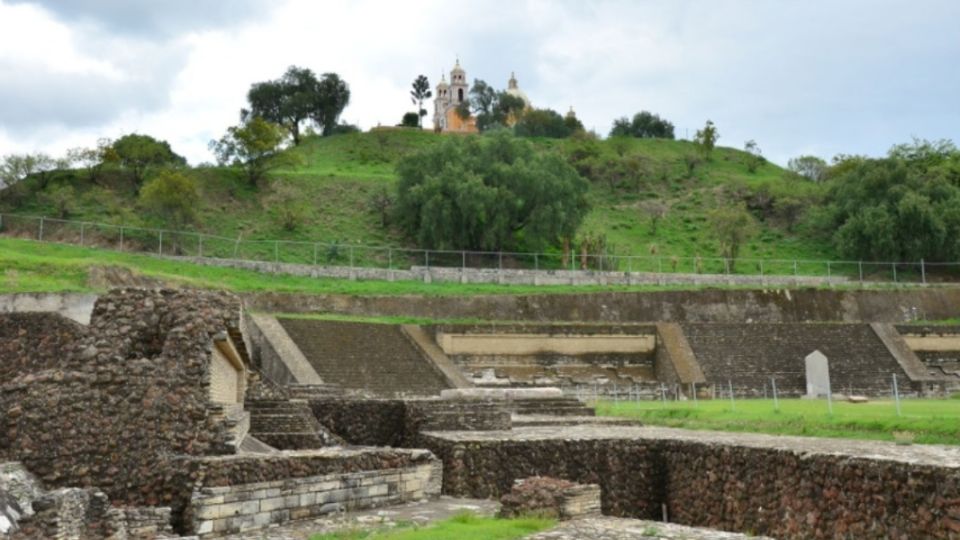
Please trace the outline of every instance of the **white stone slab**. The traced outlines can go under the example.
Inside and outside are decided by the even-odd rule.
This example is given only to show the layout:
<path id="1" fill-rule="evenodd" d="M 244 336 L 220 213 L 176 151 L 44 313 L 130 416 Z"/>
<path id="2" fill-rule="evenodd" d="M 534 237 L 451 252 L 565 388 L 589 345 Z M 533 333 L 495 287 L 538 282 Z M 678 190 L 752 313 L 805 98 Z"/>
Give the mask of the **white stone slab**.
<path id="1" fill-rule="evenodd" d="M 807 397 L 826 397 L 830 392 L 830 386 L 829 363 L 827 357 L 818 350 L 816 350 L 805 357 L 805 365 Z"/>

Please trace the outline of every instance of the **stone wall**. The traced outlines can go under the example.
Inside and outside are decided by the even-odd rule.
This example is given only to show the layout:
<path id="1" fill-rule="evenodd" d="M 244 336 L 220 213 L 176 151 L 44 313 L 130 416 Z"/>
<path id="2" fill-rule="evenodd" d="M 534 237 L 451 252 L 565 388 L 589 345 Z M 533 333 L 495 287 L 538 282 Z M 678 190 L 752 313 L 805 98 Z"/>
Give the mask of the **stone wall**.
<path id="1" fill-rule="evenodd" d="M 0 382 L 9 381 L 22 374 L 37 372 L 57 367 L 62 364 L 69 349 L 87 331 L 83 325 L 55 313 L 30 312 L 26 313 L 0 313 Z"/>
<path id="2" fill-rule="evenodd" d="M 430 452 L 422 450 L 337 449 L 331 450 L 287 452 L 284 456 L 227 456 L 218 458 L 186 459 L 181 462 L 183 471 L 177 478 L 188 486 L 182 491 L 190 499 L 178 499 L 174 510 L 184 531 L 203 535 L 241 532 L 291 520 L 313 518 L 336 512 L 395 504 L 440 495 L 441 464 Z"/>
<path id="3" fill-rule="evenodd" d="M 443 494 L 470 497 L 498 497 L 509 492 L 514 480 L 534 475 L 552 476 L 576 482 L 600 484 L 604 515 L 661 519 L 664 506 L 671 522 L 724 529 L 784 539 L 834 538 L 879 539 L 899 538 L 950 539 L 960 538 L 960 460 L 951 447 L 902 447 L 889 443 L 731 434 L 650 428 L 576 426 L 563 428 L 515 428 L 512 433 L 427 433 L 422 442 L 444 461 Z"/>
<path id="4" fill-rule="evenodd" d="M 729 380 L 738 394 L 763 395 L 764 388 L 771 388 L 770 378 L 775 377 L 778 390 L 782 395 L 796 396 L 806 393 L 806 382 L 804 358 L 816 349 L 825 354 L 829 362 L 831 386 L 834 392 L 873 395 L 889 395 L 892 390 L 892 375 L 897 373 L 902 393 L 919 392 L 920 386 L 911 385 L 910 379 L 871 327 L 865 324 L 808 323 L 804 324 L 683 324 L 683 329 L 706 378 L 706 386 L 714 386 L 726 393 Z"/>
<path id="5" fill-rule="evenodd" d="M 912 320 L 918 312 L 931 321 L 960 317 L 960 286 L 924 289 L 874 290 L 785 289 L 716 289 L 639 292 L 600 292 L 573 294 L 488 295 L 461 297 L 425 295 L 379 296 L 307 295 L 288 293 L 251 293 L 243 295 L 247 307 L 255 311 L 281 313 L 327 312 L 366 316 L 378 315 L 419 317 L 437 319 L 479 319 L 504 321 L 639 322 L 754 322 L 779 323 L 816 321 L 839 322 L 883 322 L 900 323 Z"/>
<path id="6" fill-rule="evenodd" d="M 121 290 L 102 296 L 96 304 L 88 331 L 71 346 L 61 351 L 57 368 L 25 373 L 0 382 L 0 454 L 21 462 L 49 487 L 99 487 L 117 504 L 158 506 L 165 504 L 173 497 L 167 483 L 174 455 L 206 455 L 232 452 L 230 433 L 220 411 L 209 402 L 209 367 L 214 335 L 239 324 L 239 302 L 232 296 L 220 293 L 134 290 Z"/>
<path id="7" fill-rule="evenodd" d="M 510 413 L 504 404 L 491 401 L 418 400 L 364 400 L 341 398 L 332 398 L 320 400 L 311 400 L 310 405 L 319 422 L 348 443 L 356 445 L 401 447 L 415 445 L 419 432 L 429 430 L 439 431 L 458 430 L 501 430 L 510 429 Z"/>

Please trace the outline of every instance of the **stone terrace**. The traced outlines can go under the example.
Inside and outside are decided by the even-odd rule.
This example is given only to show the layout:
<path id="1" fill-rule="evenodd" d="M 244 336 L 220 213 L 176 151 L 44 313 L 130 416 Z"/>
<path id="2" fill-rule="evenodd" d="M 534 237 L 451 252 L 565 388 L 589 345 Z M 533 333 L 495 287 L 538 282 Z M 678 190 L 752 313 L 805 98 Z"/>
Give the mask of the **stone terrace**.
<path id="1" fill-rule="evenodd" d="M 436 395 L 450 386 L 441 373 L 430 364 L 397 325 L 359 323 L 280 318 L 280 323 L 323 380 L 346 389 L 365 391 L 384 397 L 393 397 L 399 395 L 416 395 L 423 396 Z"/>

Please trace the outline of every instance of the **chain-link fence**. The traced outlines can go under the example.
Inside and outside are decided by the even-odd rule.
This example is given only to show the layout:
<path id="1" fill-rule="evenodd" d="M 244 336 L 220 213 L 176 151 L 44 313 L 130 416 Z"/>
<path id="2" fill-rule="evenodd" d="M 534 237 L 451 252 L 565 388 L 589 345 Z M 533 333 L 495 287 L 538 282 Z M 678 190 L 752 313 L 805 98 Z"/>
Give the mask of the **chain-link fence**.
<path id="1" fill-rule="evenodd" d="M 20 215 L 0 214 L 0 235 L 126 252 L 173 256 L 357 268 L 408 269 L 412 267 L 502 270 L 569 271 L 694 275 L 714 275 L 776 277 L 808 277 L 831 278 L 853 282 L 894 283 L 952 283 L 960 281 L 960 262 L 897 262 L 693 257 L 574 253 L 549 253 L 431 250 L 317 241 L 236 239 L 190 231 L 178 231 Z"/>

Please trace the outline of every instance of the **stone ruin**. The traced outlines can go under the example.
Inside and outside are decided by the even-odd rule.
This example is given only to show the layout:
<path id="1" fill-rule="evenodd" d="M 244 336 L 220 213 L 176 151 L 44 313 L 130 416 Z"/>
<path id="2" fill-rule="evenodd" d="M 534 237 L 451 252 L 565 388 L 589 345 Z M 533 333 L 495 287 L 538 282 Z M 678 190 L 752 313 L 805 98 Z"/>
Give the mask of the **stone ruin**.
<path id="1" fill-rule="evenodd" d="M 20 538 L 160 537 L 194 533 L 203 537 L 254 530 L 291 521 L 445 495 L 502 499 L 507 512 L 535 507 L 565 517 L 580 513 L 643 519 L 669 519 L 677 523 L 791 538 L 830 537 L 883 538 L 960 538 L 960 455 L 948 447 L 897 447 L 891 444 L 693 432 L 619 424 L 591 418 L 592 411 L 555 388 L 473 388 L 456 375 L 456 363 L 477 358 L 444 359 L 442 348 L 411 328 L 372 331 L 365 345 L 379 358 L 349 357 L 361 380 L 373 380 L 387 359 L 409 366 L 421 354 L 417 370 L 434 370 L 430 384 L 408 396 L 395 386 L 383 385 L 380 396 L 348 392 L 318 374 L 310 360 L 257 334 L 236 297 L 223 293 L 126 289 L 99 297 L 87 326 L 48 314 L 0 313 L 0 534 Z M 659 349 L 643 350 L 654 374 L 683 377 L 729 372 L 727 349 L 746 337 L 736 325 L 659 325 L 649 327 Z M 856 354 L 865 360 L 895 348 L 884 330 L 862 325 L 814 327 L 831 347 L 856 334 L 871 338 Z M 780 350 L 811 350 L 794 328 L 771 328 Z M 362 340 L 369 327 L 350 325 L 350 335 Z M 749 367 L 757 358 L 748 354 L 738 360 Z M 332 372 L 348 382 L 354 372 Z"/>

